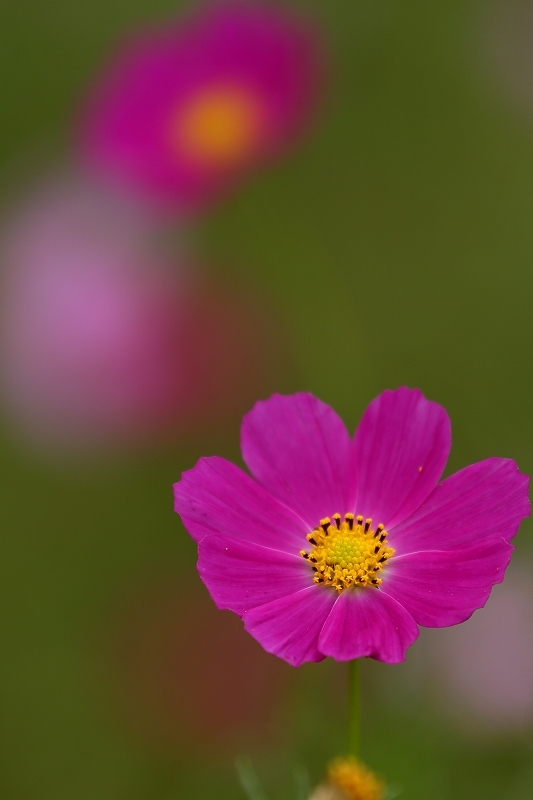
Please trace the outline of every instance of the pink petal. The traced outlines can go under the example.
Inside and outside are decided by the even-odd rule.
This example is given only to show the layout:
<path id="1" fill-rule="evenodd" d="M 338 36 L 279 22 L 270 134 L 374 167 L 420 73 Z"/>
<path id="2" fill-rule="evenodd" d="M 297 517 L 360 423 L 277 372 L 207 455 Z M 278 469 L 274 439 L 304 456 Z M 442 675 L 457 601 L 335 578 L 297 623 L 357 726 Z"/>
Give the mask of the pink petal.
<path id="1" fill-rule="evenodd" d="M 426 551 L 395 557 L 391 561 L 384 572 L 383 589 L 407 609 L 419 625 L 430 627 L 443 627 L 458 624 L 468 619 L 476 609 L 481 608 L 487 600 L 493 585 L 502 581 L 512 553 L 513 547 L 502 539 L 492 539 L 488 541 L 466 549 L 449 551 Z"/>
<path id="2" fill-rule="evenodd" d="M 491 458 L 470 466 L 449 477 L 436 487 L 419 509 L 391 531 L 390 542 L 399 554 L 423 550 L 444 550 L 469 546 L 493 536 L 509 541 L 516 533 L 523 518 L 529 516 L 530 506 L 528 495 L 529 477 L 520 473 L 514 461 L 507 459 Z"/>
<path id="3" fill-rule="evenodd" d="M 353 446 L 353 456 L 357 474 L 357 513 L 373 519 L 375 523 L 382 523 L 389 528 L 403 520 L 415 511 L 435 487 L 446 464 L 451 444 L 451 431 L 449 418 L 443 407 L 426 399 L 419 390 L 402 387 L 395 391 L 385 391 L 369 405 L 357 429 Z"/>
<path id="4" fill-rule="evenodd" d="M 246 612 L 243 617 L 246 630 L 261 644 L 266 651 L 274 654 L 294 666 L 298 666 L 307 661 L 319 662 L 325 657 L 317 647 L 318 638 L 323 625 L 336 600 L 336 592 L 314 584 L 309 588 Z"/>
<path id="5" fill-rule="evenodd" d="M 290 396 L 273 395 L 269 400 L 257 403 L 244 419 L 241 434 L 241 446 L 244 459 L 255 478 L 272 494 L 299 514 L 311 529 L 317 525 L 321 518 L 353 509 L 354 494 L 350 487 L 350 440 L 343 422 L 333 410 L 310 394 L 300 393 Z"/>
<path id="6" fill-rule="evenodd" d="M 216 535 L 205 537 L 198 545 L 199 555 L 198 570 L 212 597 L 218 608 L 229 609 L 241 615 L 248 609 L 270 602 L 294 593 L 313 585 L 313 574 L 309 564 L 300 557 L 228 537 Z"/>
<path id="7" fill-rule="evenodd" d="M 339 596 L 320 634 L 318 646 L 322 653 L 340 662 L 365 657 L 371 657 L 387 663 L 397 663 L 404 660 L 407 648 L 415 641 L 419 634 L 419 630 L 412 617 L 398 602 L 380 589 L 368 588 L 343 591 Z"/>
<path id="8" fill-rule="evenodd" d="M 186 528 L 195 541 L 199 541 L 208 534 L 219 533 L 296 554 L 308 544 L 305 536 L 310 528 L 297 515 L 270 495 L 239 468 L 221 457 L 201 458 L 192 470 L 183 472 L 181 482 L 174 484 L 175 509 L 181 516 Z"/>

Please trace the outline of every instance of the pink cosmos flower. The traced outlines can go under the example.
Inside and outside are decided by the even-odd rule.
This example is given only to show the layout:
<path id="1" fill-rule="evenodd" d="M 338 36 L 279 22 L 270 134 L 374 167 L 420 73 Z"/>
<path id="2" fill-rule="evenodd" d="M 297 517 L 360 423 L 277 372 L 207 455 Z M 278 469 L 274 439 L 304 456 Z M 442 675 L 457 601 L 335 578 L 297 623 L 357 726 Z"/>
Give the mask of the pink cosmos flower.
<path id="1" fill-rule="evenodd" d="M 197 210 L 229 189 L 242 173 L 280 153 L 304 127 L 316 103 L 322 69 L 317 36 L 306 23 L 280 7 L 236 0 L 231 2 L 211 4 L 189 18 L 146 33 L 131 41 L 121 50 L 93 90 L 83 113 L 79 131 L 81 147 L 86 162 L 121 186 L 164 206 L 178 207 L 182 212 Z"/>
<path id="2" fill-rule="evenodd" d="M 310 394 L 276 395 L 256 405 L 243 421 L 241 440 L 242 453 L 252 477 L 220 457 L 204 458 L 175 485 L 175 507 L 192 537 L 199 543 L 199 572 L 218 608 L 233 610 L 243 618 L 245 628 L 266 649 L 296 666 L 330 656 L 339 661 L 370 657 L 389 663 L 400 662 L 419 633 L 418 626 L 441 627 L 462 623 L 487 601 L 492 585 L 502 581 L 513 547 L 509 544 L 523 518 L 529 514 L 528 477 L 521 474 L 513 460 L 490 458 L 464 469 L 439 483 L 451 445 L 450 423 L 445 409 L 406 387 L 380 394 L 368 407 L 352 440 L 336 412 Z"/>

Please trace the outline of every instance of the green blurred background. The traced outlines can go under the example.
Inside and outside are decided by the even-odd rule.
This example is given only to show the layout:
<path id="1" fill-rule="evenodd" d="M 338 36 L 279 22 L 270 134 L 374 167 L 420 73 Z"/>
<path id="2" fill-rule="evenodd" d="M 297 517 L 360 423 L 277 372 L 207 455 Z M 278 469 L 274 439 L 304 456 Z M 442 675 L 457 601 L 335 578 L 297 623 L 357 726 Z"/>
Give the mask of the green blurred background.
<path id="1" fill-rule="evenodd" d="M 492 455 L 514 457 L 525 473 L 533 470 L 532 353 L 533 342 L 533 121 L 527 108 L 508 97 L 487 43 L 493 4 L 449 0 L 313 0 L 329 38 L 332 63 L 330 89 L 321 120 L 302 148 L 268 172 L 259 175 L 194 231 L 196 246 L 219 267 L 220 277 L 244 282 L 266 297 L 283 320 L 293 355 L 291 371 L 270 387 L 279 391 L 309 390 L 333 405 L 353 429 L 366 403 L 382 389 L 407 383 L 447 407 L 455 435 L 449 471 Z M 214 612 L 195 574 L 195 549 L 172 510 L 171 483 L 202 454 L 217 453 L 238 461 L 238 419 L 222 429 L 129 452 L 66 462 L 44 458 L 22 444 L 4 419 L 1 443 L 2 543 L 0 562 L 0 796 L 14 800 L 157 800 L 243 797 L 232 765 L 237 754 L 251 755 L 272 799 L 294 798 L 293 767 L 304 767 L 318 781 L 326 760 L 344 748 L 346 676 L 342 666 L 327 662 L 294 670 L 263 653 L 228 612 Z M 364 758 L 413 800 L 521 800 L 533 796 L 533 729 L 467 724 L 468 712 L 447 714 L 455 699 L 430 674 L 423 636 L 400 667 L 364 664 Z M 0 9 L 1 173 L 5 197 L 66 149 L 69 119 L 81 92 L 120 36 L 133 26 L 176 12 L 171 0 L 3 0 Z M 519 534 L 517 558 L 527 565 L 532 552 L 530 523 Z"/>

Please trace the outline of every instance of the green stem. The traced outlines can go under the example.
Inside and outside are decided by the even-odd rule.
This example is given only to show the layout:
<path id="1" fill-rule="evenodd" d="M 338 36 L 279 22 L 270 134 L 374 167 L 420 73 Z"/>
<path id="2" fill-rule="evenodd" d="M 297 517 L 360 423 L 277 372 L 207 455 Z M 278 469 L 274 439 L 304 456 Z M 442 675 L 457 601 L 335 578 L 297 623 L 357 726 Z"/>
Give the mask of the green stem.
<path id="1" fill-rule="evenodd" d="M 348 754 L 358 758 L 360 746 L 360 689 L 359 682 L 360 673 L 358 660 L 353 660 L 349 662 L 349 705 L 348 738 Z"/>

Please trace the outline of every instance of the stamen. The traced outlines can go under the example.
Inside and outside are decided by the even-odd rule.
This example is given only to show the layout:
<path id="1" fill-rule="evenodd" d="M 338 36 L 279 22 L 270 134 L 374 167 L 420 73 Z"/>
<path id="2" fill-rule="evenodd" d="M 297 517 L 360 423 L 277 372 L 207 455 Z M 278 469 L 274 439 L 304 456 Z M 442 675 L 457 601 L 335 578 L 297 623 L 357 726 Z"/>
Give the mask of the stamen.
<path id="1" fill-rule="evenodd" d="M 381 523 L 374 532 L 371 518 L 364 519 L 360 514 L 355 518 L 351 512 L 345 514 L 343 519 L 338 512 L 319 521 L 320 525 L 307 535 L 307 539 L 313 547 L 309 553 L 303 549 L 299 554 L 311 563 L 315 573 L 314 582 L 332 586 L 339 593 L 348 588 L 353 587 L 379 586 L 382 581 L 375 574 L 383 570 L 384 565 L 394 554 L 394 550 L 385 543 L 387 533 Z M 333 518 L 335 525 L 330 522 Z"/>

